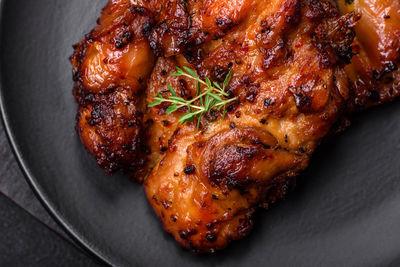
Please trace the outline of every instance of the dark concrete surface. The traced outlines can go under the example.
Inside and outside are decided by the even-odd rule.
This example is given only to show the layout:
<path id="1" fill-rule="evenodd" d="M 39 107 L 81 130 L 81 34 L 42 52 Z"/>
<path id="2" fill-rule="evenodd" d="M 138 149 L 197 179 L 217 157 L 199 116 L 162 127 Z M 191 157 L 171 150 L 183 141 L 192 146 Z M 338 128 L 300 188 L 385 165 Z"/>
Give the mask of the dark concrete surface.
<path id="1" fill-rule="evenodd" d="M 24 177 L 12 152 L 2 124 L 0 122 L 0 192 L 7 196 L 30 213 L 39 219 L 48 226 L 64 235 L 65 235 L 41 204 L 37 199 Z"/>
<path id="2" fill-rule="evenodd" d="M 88 256 L 79 250 L 73 245 L 45 226 L 10 200 L 3 195 L 0 195 L 0 266 L 39 266 L 101 266 Z"/>
<path id="3" fill-rule="evenodd" d="M 23 176 L 13 155 L 4 132 L 2 125 L 0 123 L 0 193 L 0 235 L 0 266 L 14 267 L 15 266 L 83 266 L 101 266 L 98 262 L 75 246 L 58 226 L 36 198 Z"/>

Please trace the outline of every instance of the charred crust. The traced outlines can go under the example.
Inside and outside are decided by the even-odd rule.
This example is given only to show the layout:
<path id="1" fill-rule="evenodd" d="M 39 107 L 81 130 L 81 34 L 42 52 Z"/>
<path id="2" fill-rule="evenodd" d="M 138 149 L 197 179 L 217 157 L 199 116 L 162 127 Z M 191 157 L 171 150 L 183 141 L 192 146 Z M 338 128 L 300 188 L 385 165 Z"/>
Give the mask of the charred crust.
<path id="1" fill-rule="evenodd" d="M 185 50 L 186 47 L 189 47 L 195 43 L 189 30 L 191 21 L 190 16 L 186 7 L 185 1 L 170 1 L 167 5 L 166 11 L 161 20 L 154 27 L 149 37 L 150 45 L 157 56 L 167 55 L 168 56 L 178 54 Z M 174 46 L 171 46 L 167 40 L 174 39 Z"/>
<path id="2" fill-rule="evenodd" d="M 98 164 L 106 173 L 111 174 L 119 170 L 128 171 L 138 171 L 142 169 L 146 162 L 145 158 L 146 147 L 143 145 L 144 135 L 142 124 L 143 114 L 134 108 L 136 105 L 135 101 L 127 99 L 125 90 L 121 88 L 106 94 L 90 96 L 90 102 L 85 102 L 86 104 L 80 106 L 77 118 L 77 129 L 83 144 L 87 149 L 95 158 Z M 115 110 L 116 105 L 126 110 L 122 113 L 116 114 Z M 119 138 L 117 143 L 110 136 L 119 135 L 124 136 L 124 138 Z M 129 107 L 124 102 L 130 102 Z M 95 134 L 97 138 L 90 137 Z"/>
<path id="3" fill-rule="evenodd" d="M 380 99 L 380 95 L 378 91 L 374 90 L 370 90 L 367 92 L 367 96 L 371 101 L 375 102 L 379 102 Z"/>
<path id="4" fill-rule="evenodd" d="M 211 243 L 214 243 L 217 239 L 217 238 L 216 234 L 212 233 L 207 233 L 206 236 L 206 240 Z"/>
<path id="5" fill-rule="evenodd" d="M 269 108 L 271 106 L 275 104 L 275 101 L 269 98 L 266 98 L 264 101 L 264 106 L 265 108 Z M 263 125 L 265 123 L 264 121 Z"/>
<path id="6" fill-rule="evenodd" d="M 185 230 L 182 230 L 178 232 L 179 235 L 181 239 L 186 240 L 190 238 L 190 236 L 192 236 L 198 233 L 199 232 L 195 229 L 189 229 Z"/>
<path id="7" fill-rule="evenodd" d="M 288 55 L 288 51 L 286 47 L 285 42 L 282 38 L 279 38 L 275 43 L 274 47 L 260 50 L 264 53 L 263 60 L 263 65 L 262 65 L 265 70 L 267 70 L 280 65 L 285 61 L 281 59 L 286 59 Z"/>
<path id="8" fill-rule="evenodd" d="M 240 237 L 242 237 L 246 236 L 250 233 L 252 229 L 254 224 L 252 218 L 252 214 L 250 214 L 246 216 L 246 217 L 239 220 L 240 225 L 239 226 L 237 229 L 237 231 Z"/>
<path id="9" fill-rule="evenodd" d="M 306 151 L 303 147 L 299 147 L 298 149 L 300 153 L 305 153 Z"/>
<path id="10" fill-rule="evenodd" d="M 305 17 L 309 19 L 314 21 L 318 21 L 322 19 L 324 17 L 325 13 L 325 12 L 324 8 L 321 2 L 317 0 L 310 0 L 305 2 L 308 7 L 305 13 Z"/>
<path id="11" fill-rule="evenodd" d="M 382 80 L 383 76 L 384 78 L 386 74 L 389 74 L 393 72 L 398 70 L 398 67 L 396 63 L 392 61 L 386 63 L 381 71 L 375 70 L 373 70 L 373 76 L 376 81 L 378 81 Z"/>
<path id="12" fill-rule="evenodd" d="M 129 43 L 133 40 L 133 35 L 130 31 L 126 30 L 122 35 L 118 36 L 114 40 L 115 47 L 118 49 L 122 49 L 123 48 Z"/>
<path id="13" fill-rule="evenodd" d="M 151 33 L 154 26 L 153 23 L 149 22 L 144 22 L 146 23 L 143 23 L 142 27 L 142 31 L 144 35 L 144 36 L 149 37 Z"/>
<path id="14" fill-rule="evenodd" d="M 132 9 L 139 15 L 144 16 L 148 14 L 148 10 L 146 8 L 138 6 L 133 6 Z"/>
<path id="15" fill-rule="evenodd" d="M 308 0 L 304 2 L 304 4 L 307 8 L 306 7 L 305 17 L 310 20 L 314 22 L 318 22 L 322 20 L 322 19 L 338 17 L 339 13 L 337 9 L 332 3 L 328 1 Z"/>
<path id="16" fill-rule="evenodd" d="M 259 89 L 255 86 L 251 86 L 253 87 L 250 87 L 246 94 L 246 95 L 245 99 L 249 102 L 253 104 L 256 99 L 258 92 Z"/>
<path id="17" fill-rule="evenodd" d="M 212 72 L 212 77 L 214 81 L 223 82 L 229 71 L 229 69 L 222 66 L 217 65 L 213 67 Z"/>
<path id="18" fill-rule="evenodd" d="M 193 174 L 195 172 L 196 168 L 193 164 L 188 166 L 184 169 L 184 173 L 188 175 Z"/>
<path id="19" fill-rule="evenodd" d="M 216 200 L 220 200 L 219 199 L 216 195 L 212 194 L 212 199 Z"/>
<path id="20" fill-rule="evenodd" d="M 354 27 L 356 23 L 360 18 L 360 16 L 355 14 L 354 11 L 343 16 L 326 19 L 315 29 L 315 33 L 313 37 L 313 42 L 319 52 L 320 66 L 324 68 L 328 68 L 333 65 L 338 63 L 349 64 L 354 54 L 352 45 L 355 35 Z"/>
<path id="21" fill-rule="evenodd" d="M 302 86 L 298 86 L 300 87 L 290 87 L 289 90 L 293 95 L 294 97 L 296 106 L 299 111 L 303 113 L 309 112 L 311 108 L 312 104 L 312 98 L 307 95 L 304 91 Z"/>
<path id="22" fill-rule="evenodd" d="M 260 154 L 259 148 L 253 147 L 245 147 L 230 145 L 226 145 L 221 147 L 215 156 L 215 158 L 209 166 L 209 178 L 210 182 L 216 186 L 226 186 L 232 189 L 234 188 L 244 190 L 247 185 L 253 183 L 252 178 L 247 176 L 247 174 L 240 172 L 236 172 L 240 167 Z"/>

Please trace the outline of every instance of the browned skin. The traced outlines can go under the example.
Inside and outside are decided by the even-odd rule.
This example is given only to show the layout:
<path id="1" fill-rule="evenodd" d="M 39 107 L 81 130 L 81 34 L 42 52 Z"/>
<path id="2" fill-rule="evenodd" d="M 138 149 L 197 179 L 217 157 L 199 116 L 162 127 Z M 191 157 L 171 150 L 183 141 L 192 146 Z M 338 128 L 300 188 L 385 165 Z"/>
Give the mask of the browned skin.
<path id="1" fill-rule="evenodd" d="M 120 169 L 135 171 L 143 167 L 145 162 L 142 125 L 143 105 L 140 101 L 139 96 L 146 87 L 147 80 L 152 70 L 155 58 L 150 48 L 147 37 L 150 33 L 154 20 L 153 14 L 146 7 L 128 5 L 127 1 L 121 1 L 113 0 L 104 9 L 98 25 L 85 39 L 75 46 L 75 52 L 71 59 L 73 66 L 75 85 L 74 94 L 79 105 L 77 129 L 83 144 L 96 159 L 98 164 L 108 173 L 112 173 Z M 137 176 L 138 181 L 143 177 Z"/>
<path id="2" fill-rule="evenodd" d="M 361 14 L 361 19 L 356 28 L 357 37 L 354 44 L 358 46 L 359 54 L 353 57 L 351 64 L 345 68 L 347 74 L 349 78 L 352 91 L 352 102 L 349 106 L 349 111 L 359 110 L 383 103 L 392 100 L 400 94 L 400 71 L 398 67 L 400 63 L 400 0 L 360 0 L 352 2 L 354 4 L 346 4 L 345 1 L 337 1 L 342 12 L 347 12 L 354 11 Z"/>
<path id="3" fill-rule="evenodd" d="M 167 230 L 184 246 L 198 252 L 210 252 L 225 247 L 228 242 L 245 236 L 252 227 L 251 216 L 257 207 L 280 196 L 280 190 L 288 179 L 296 175 L 307 166 L 309 158 L 322 137 L 326 135 L 344 109 L 345 98 L 340 94 L 333 77 L 337 75 L 337 82 L 345 75 L 339 66 L 346 58 L 339 57 L 339 48 L 346 50 L 352 42 L 354 37 L 351 28 L 357 17 L 352 15 L 341 18 L 329 3 L 314 7 L 320 9 L 318 14 L 311 12 L 310 7 L 299 1 L 251 1 L 253 11 L 241 16 L 243 21 L 224 35 L 223 40 L 212 41 L 186 52 L 186 60 L 181 56 L 166 59 L 160 58 L 156 64 L 147 91 L 147 102 L 152 101 L 155 94 L 166 90 L 166 83 L 170 83 L 185 97 L 192 97 L 196 89 L 188 80 L 164 75 L 180 65 L 188 64 L 196 68 L 200 74 L 221 81 L 231 67 L 234 74 L 228 90 L 239 98 L 237 103 L 228 108 L 228 114 L 225 120 L 220 118 L 214 123 L 212 114 L 202 121 L 201 131 L 197 133 L 193 124 L 179 126 L 176 121 L 182 113 L 164 115 L 165 107 L 161 106 L 150 109 L 149 116 L 153 122 L 148 131 L 149 136 L 153 137 L 150 146 L 155 163 L 160 157 L 160 151 L 168 149 L 145 182 L 145 188 L 150 201 Z M 343 33 L 338 32 L 335 25 L 341 25 Z M 324 38 L 316 35 L 326 33 Z"/>
<path id="4" fill-rule="evenodd" d="M 144 1 L 112 0 L 104 10 L 98 26 L 77 46 L 72 61 L 74 68 L 75 88 L 74 92 L 79 105 L 77 128 L 83 143 L 102 168 L 110 173 L 119 169 L 134 171 L 136 180 L 141 180 L 145 175 L 144 187 L 150 202 L 165 228 L 183 246 L 195 252 L 212 252 L 223 248 L 232 240 L 240 239 L 248 234 L 253 225 L 252 216 L 259 206 L 265 207 L 284 196 L 291 182 L 307 165 L 312 154 L 322 139 L 347 112 L 389 100 L 399 92 L 398 78 L 388 79 L 391 75 L 397 76 L 398 72 L 385 73 L 388 61 L 398 64 L 399 32 L 398 16 L 393 20 L 381 20 L 388 28 L 374 26 L 377 34 L 375 47 L 367 47 L 363 27 L 356 25 L 366 5 L 340 7 L 342 12 L 357 11 L 342 16 L 331 0 L 196 0 L 182 1 L 156 0 Z M 167 83 L 173 86 L 181 97 L 189 99 L 197 94 L 194 82 L 186 78 L 170 76 L 177 66 L 184 65 L 194 68 L 200 75 L 221 83 L 230 69 L 234 72 L 227 89 L 231 97 L 237 97 L 236 101 L 228 107 L 225 119 L 216 111 L 202 117 L 199 132 L 194 123 L 182 125 L 178 123 L 179 117 L 187 112 L 184 108 L 172 114 L 165 114 L 167 105 L 146 108 L 158 92 L 168 97 Z M 393 13 L 399 1 L 375 1 L 377 5 L 390 6 Z M 371 102 L 371 90 L 378 90 L 379 100 Z M 358 64 L 358 60 L 367 60 L 370 65 Z M 386 97 L 390 87 L 396 88 Z M 382 38 L 393 42 L 381 42 Z M 368 76 L 370 70 L 375 76 Z M 374 70 L 379 70 L 379 78 Z"/>

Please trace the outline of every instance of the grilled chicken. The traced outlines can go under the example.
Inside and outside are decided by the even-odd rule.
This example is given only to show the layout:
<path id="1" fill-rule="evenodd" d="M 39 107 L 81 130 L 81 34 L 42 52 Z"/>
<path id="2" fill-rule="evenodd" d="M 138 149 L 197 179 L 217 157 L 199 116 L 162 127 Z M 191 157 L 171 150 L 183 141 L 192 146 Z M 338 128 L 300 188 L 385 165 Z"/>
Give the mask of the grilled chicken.
<path id="1" fill-rule="evenodd" d="M 150 47 L 148 39 L 154 20 L 153 13 L 144 7 L 131 6 L 128 1 L 111 1 L 104 9 L 98 25 L 93 31 L 86 35 L 86 38 L 75 46 L 75 52 L 71 58 L 75 83 L 74 94 L 79 106 L 77 117 L 77 130 L 82 141 L 86 148 L 96 159 L 98 164 L 109 174 L 121 169 L 128 171 L 134 171 L 142 168 L 145 163 L 145 149 L 143 136 L 143 102 L 141 96 L 151 73 L 155 60 L 154 54 Z M 135 177 L 140 180 L 142 176 Z"/>
<path id="2" fill-rule="evenodd" d="M 355 44 L 360 52 L 352 58 L 352 64 L 345 67 L 346 73 L 350 81 L 352 96 L 352 102 L 348 107 L 350 112 L 371 107 L 392 100 L 400 94 L 400 70 L 397 69 L 400 62 L 400 0 L 355 0 L 353 1 L 338 1 L 339 9 L 344 13 L 354 11 L 361 15 L 361 19 L 355 29 L 357 34 Z"/>
<path id="3" fill-rule="evenodd" d="M 232 240 L 240 239 L 249 233 L 253 225 L 252 216 L 259 207 L 266 207 L 284 196 L 296 176 L 307 167 L 310 157 L 324 136 L 331 132 L 340 119 L 348 113 L 393 99 L 399 92 L 399 72 L 397 68 L 400 58 L 400 28 L 399 1 L 355 0 L 353 4 L 337 3 L 330 0 L 187 0 L 151 0 L 147 1 L 111 0 L 104 10 L 97 27 L 75 46 L 75 52 L 71 59 L 74 70 L 74 94 L 78 104 L 77 129 L 83 144 L 107 173 L 123 170 L 131 172 L 136 180 L 142 181 L 149 200 L 164 227 L 181 245 L 197 253 L 208 253 L 224 248 Z M 171 85 L 182 98 L 191 99 L 197 95 L 196 83 L 188 78 L 168 75 L 180 66 L 187 66 L 195 70 L 200 78 L 208 77 L 218 83 L 222 83 L 229 71 L 234 71 L 227 90 L 229 97 L 237 99 L 227 107 L 226 116 L 215 110 L 202 117 L 198 131 L 195 121 L 181 125 L 178 119 L 188 111 L 183 108 L 171 114 L 166 114 L 167 104 L 147 108 L 156 95 L 170 96 L 167 85 Z M 374 37 L 366 37 L 372 30 Z"/>

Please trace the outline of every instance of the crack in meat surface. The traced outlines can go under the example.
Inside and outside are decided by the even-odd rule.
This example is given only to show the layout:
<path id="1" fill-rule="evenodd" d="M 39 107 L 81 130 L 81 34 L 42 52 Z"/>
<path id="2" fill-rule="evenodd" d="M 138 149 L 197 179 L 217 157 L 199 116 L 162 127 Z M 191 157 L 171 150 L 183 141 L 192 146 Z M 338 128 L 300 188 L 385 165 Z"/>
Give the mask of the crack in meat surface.
<path id="1" fill-rule="evenodd" d="M 324 136 L 330 133 L 346 114 L 391 100 L 399 94 L 400 73 L 397 67 L 400 60 L 400 1 L 386 1 L 358 0 L 351 4 L 326 0 L 187 0 L 111 0 L 103 11 L 96 28 L 74 47 L 75 52 L 71 59 L 75 81 L 74 94 L 79 106 L 77 118 L 77 130 L 84 145 L 106 172 L 110 174 L 118 170 L 130 171 L 137 181 L 142 181 L 149 201 L 166 229 L 181 245 L 197 253 L 212 252 L 224 248 L 230 241 L 239 239 L 249 234 L 253 224 L 252 216 L 258 207 L 265 207 L 283 197 L 292 186 L 296 176 L 307 167 L 310 157 Z M 226 92 L 238 99 L 227 107 L 227 116 L 223 118 L 215 111 L 203 116 L 198 132 L 195 123 L 180 124 L 177 119 L 188 111 L 183 108 L 172 114 L 166 114 L 166 104 L 147 108 L 157 94 L 168 95 L 167 83 L 173 86 L 181 97 L 189 99 L 196 95 L 197 89 L 192 79 L 168 75 L 181 65 L 195 69 L 200 77 L 208 77 L 221 83 L 231 68 L 234 72 Z"/>

